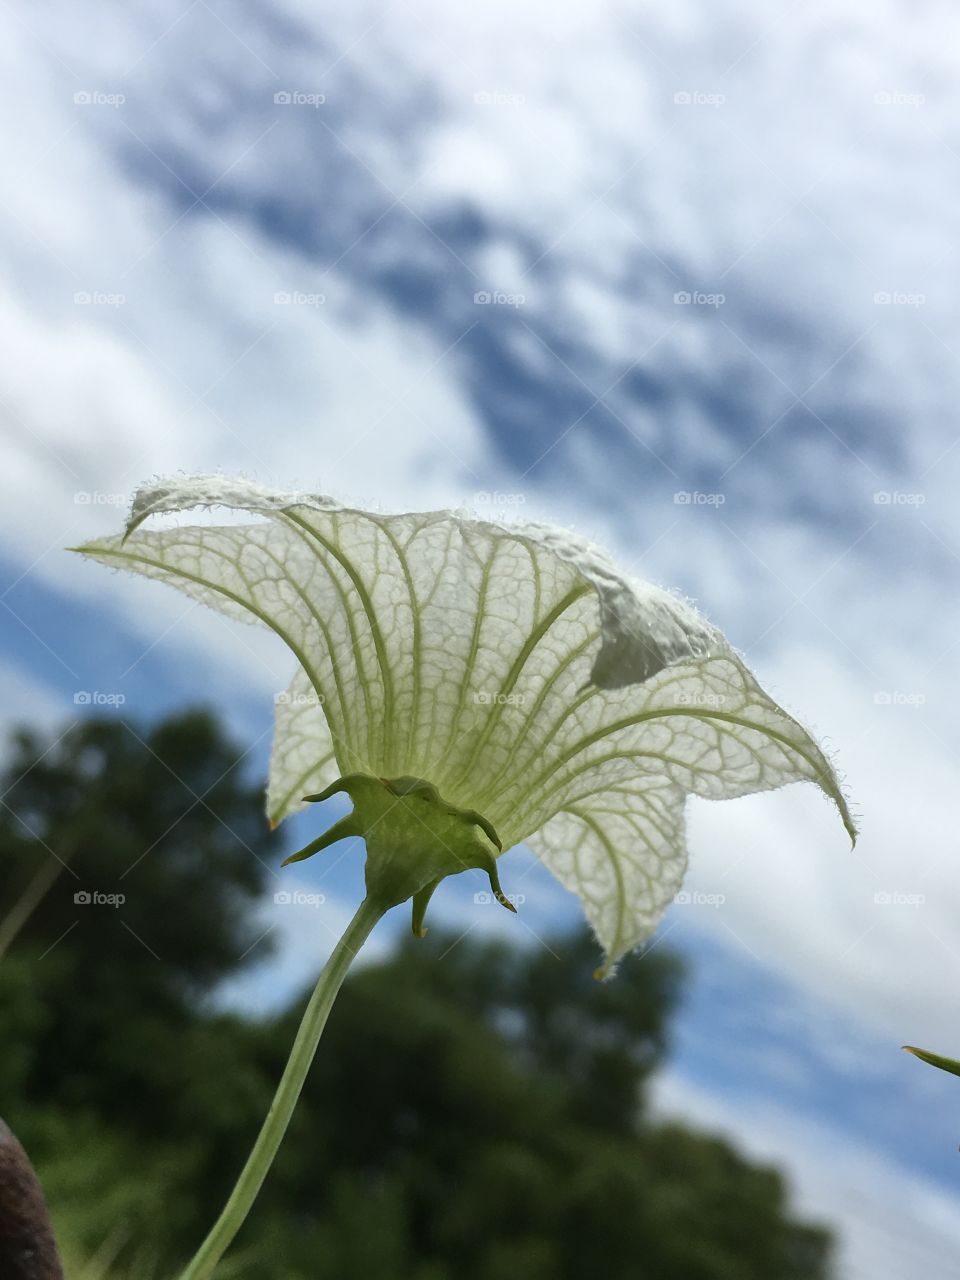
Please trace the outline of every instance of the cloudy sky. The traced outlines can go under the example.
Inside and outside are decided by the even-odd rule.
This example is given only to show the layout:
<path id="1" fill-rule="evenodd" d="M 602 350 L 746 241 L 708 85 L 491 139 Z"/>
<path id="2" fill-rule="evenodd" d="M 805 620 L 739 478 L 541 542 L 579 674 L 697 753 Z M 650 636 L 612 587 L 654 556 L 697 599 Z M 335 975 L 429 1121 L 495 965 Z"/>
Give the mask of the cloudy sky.
<path id="1" fill-rule="evenodd" d="M 67 3 L 1 8 L 0 383 L 5 535 L 0 551 L 2 717 L 62 726 L 107 698 L 145 719 L 201 698 L 221 707 L 262 768 L 275 697 L 292 669 L 283 649 L 147 583 L 119 578 L 64 554 L 63 546 L 117 527 L 132 487 L 152 475 L 218 469 L 394 509 L 460 505 L 558 520 L 604 543 L 633 571 L 691 595 L 746 655 L 768 689 L 826 740 L 863 826 L 853 853 L 830 806 L 810 787 L 691 810 L 691 901 L 673 907 L 658 935 L 690 956 L 694 972 L 658 1105 L 723 1131 L 790 1171 L 797 1205 L 841 1223 L 843 1280 L 952 1276 L 960 1235 L 960 1090 L 898 1050 L 905 1041 L 960 1054 L 960 868 L 956 793 L 960 639 L 958 469 L 960 22 L 947 2 L 808 2 L 773 13 L 755 0 L 444 5 L 438 0 L 334 5 L 153 0 L 96 25 Z M 328 869 L 304 868 L 302 884 L 326 895 L 324 909 L 263 908 L 281 954 L 228 997 L 253 1006 L 290 991 L 320 964 L 361 883 L 357 852 Z M 436 914 L 462 930 L 503 928 L 529 942 L 577 918 L 573 901 L 520 849 L 505 864 L 528 897 L 520 922 L 472 902 L 472 887 L 447 881 Z"/>

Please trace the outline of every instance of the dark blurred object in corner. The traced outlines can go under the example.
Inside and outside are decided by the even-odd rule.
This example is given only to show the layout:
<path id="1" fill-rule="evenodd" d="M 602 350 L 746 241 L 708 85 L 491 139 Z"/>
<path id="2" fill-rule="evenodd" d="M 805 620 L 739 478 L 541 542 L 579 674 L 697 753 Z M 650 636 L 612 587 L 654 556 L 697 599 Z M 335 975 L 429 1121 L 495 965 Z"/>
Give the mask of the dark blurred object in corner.
<path id="1" fill-rule="evenodd" d="M 5 1280 L 63 1280 L 63 1274 L 42 1190 L 24 1149 L 6 1125 L 0 1119 L 0 1275 Z"/>

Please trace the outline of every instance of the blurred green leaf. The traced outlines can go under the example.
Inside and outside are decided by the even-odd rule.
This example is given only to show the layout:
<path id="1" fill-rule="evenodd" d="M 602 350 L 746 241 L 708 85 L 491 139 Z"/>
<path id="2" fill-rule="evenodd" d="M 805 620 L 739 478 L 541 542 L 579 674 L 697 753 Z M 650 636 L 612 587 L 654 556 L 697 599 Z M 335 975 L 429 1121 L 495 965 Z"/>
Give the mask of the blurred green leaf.
<path id="1" fill-rule="evenodd" d="M 960 1062 L 912 1046 L 902 1046 L 904 1050 L 912 1054 L 923 1061 L 952 1074 L 960 1075 Z"/>

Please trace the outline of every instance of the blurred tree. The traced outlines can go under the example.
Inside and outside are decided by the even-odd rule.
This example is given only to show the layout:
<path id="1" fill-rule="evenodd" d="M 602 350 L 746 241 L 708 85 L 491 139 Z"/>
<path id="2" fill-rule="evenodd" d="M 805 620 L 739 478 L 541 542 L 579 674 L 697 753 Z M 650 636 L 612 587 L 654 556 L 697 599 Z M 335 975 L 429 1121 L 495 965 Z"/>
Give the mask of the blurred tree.
<path id="1" fill-rule="evenodd" d="M 516 1280 L 570 1280 L 602 1270 L 607 1280 L 827 1280 L 830 1243 L 827 1232 L 792 1221 L 779 1174 L 744 1160 L 725 1142 L 648 1118 L 644 1086 L 666 1053 L 668 1021 L 682 985 L 681 964 L 662 949 L 626 960 L 615 982 L 593 981 L 594 946 L 585 933 L 528 949 L 433 934 L 353 973 L 336 1005 L 287 1141 L 231 1259 L 235 1280 Z M 223 1202 L 272 1095 L 299 1017 L 299 1006 L 257 1023 L 217 1011 L 210 997 L 257 936 L 252 911 L 274 848 L 262 817 L 259 789 L 244 784 L 233 749 L 211 718 L 195 713 L 135 733 L 116 722 L 89 722 L 53 746 L 23 737 L 7 774 L 8 793 L 0 823 L 4 901 L 19 902 L 42 857 L 69 847 L 77 880 L 63 872 L 40 902 L 0 967 L 0 1105 L 30 1142 L 70 1260 L 102 1243 L 128 1268 L 109 1275 L 163 1280 L 188 1255 Z M 80 891 L 126 894 L 122 908 L 73 903 Z"/>
<path id="2" fill-rule="evenodd" d="M 664 1056 L 666 1024 L 683 976 L 677 958 L 661 950 L 625 960 L 616 981 L 600 984 L 591 977 L 596 944 L 584 933 L 527 950 L 442 936 L 406 942 L 394 958 L 356 973 L 329 1026 L 286 1150 L 282 1152 L 261 1207 L 277 1234 L 275 1249 L 290 1260 L 290 1272 L 250 1272 L 257 1275 L 435 1280 L 570 1280 L 601 1271 L 610 1280 L 819 1280 L 828 1275 L 828 1233 L 790 1221 L 781 1176 L 743 1160 L 728 1144 L 675 1125 L 655 1125 L 645 1116 L 643 1084 Z M 291 1211 L 303 1225 L 300 1245 L 280 1235 Z M 286 1044 L 297 1021 L 291 1017 L 273 1039 Z M 365 1249 L 363 1263 L 349 1252 Z"/>
<path id="3" fill-rule="evenodd" d="M 0 920 L 5 919 L 52 864 L 59 872 L 20 927 L 0 971 L 5 1014 L 21 1021 L 11 1040 L 14 1061 L 0 1070 L 18 1070 L 29 1098 L 56 1098 L 62 1106 L 106 1112 L 148 1135 L 162 1132 L 161 1113 L 175 1105 L 191 1070 L 184 1060 L 185 1039 L 198 1023 L 198 999 L 236 969 L 259 935 L 252 915 L 277 845 L 263 818 L 262 788 L 242 778 L 240 750 L 226 740 L 213 716 L 191 711 L 148 729 L 113 720 L 86 720 L 50 744 L 22 732 L 4 772 L 0 813 Z M 28 1000 L 17 978 L 27 963 L 35 1001 Z M 23 1035 L 23 1020 L 32 1026 L 33 1037 Z"/>

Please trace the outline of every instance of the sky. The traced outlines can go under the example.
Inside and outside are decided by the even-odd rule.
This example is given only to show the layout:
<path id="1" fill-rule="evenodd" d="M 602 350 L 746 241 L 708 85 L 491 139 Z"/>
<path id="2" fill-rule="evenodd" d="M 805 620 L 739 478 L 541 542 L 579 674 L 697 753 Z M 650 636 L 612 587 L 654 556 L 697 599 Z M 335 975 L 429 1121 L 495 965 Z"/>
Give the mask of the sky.
<path id="1" fill-rule="evenodd" d="M 626 569 L 691 596 L 745 656 L 768 690 L 826 741 L 862 827 L 854 852 L 827 802 L 808 786 L 722 804 L 691 802 L 688 900 L 671 908 L 656 938 L 689 957 L 692 974 L 657 1106 L 723 1132 L 788 1171 L 797 1206 L 840 1224 L 842 1280 L 947 1277 L 960 1242 L 960 1095 L 953 1081 L 898 1052 L 904 1042 L 960 1055 L 960 875 L 956 831 L 960 519 L 954 498 L 960 465 L 957 202 L 960 189 L 960 19 L 948 3 L 804 2 L 773 13 L 755 0 L 444 5 L 435 0 L 350 5 L 154 0 L 96 22 L 67 3 L 1 7 L 0 396 L 4 535 L 0 551 L 0 682 L 3 728 L 22 718 L 52 729 L 102 709 L 146 720 L 201 699 L 218 708 L 264 770 L 274 703 L 293 666 L 274 639 L 205 613 L 177 595 L 65 555 L 64 546 L 118 528 L 133 487 L 156 475 L 218 470 L 390 510 L 467 506 L 499 518 L 549 518 L 605 544 Z M 360 853 L 297 872 L 322 905 L 264 905 L 264 926 L 280 951 L 224 997 L 250 1009 L 287 996 L 317 970 L 360 892 Z M 503 875 L 527 896 L 518 918 L 475 903 L 465 881 L 446 882 L 432 910 L 437 921 L 465 932 L 497 929 L 530 945 L 578 919 L 575 901 L 522 848 L 507 855 Z M 386 922 L 372 943 L 381 949 L 406 921 Z M 313 828 L 291 822 L 290 848 Z"/>

